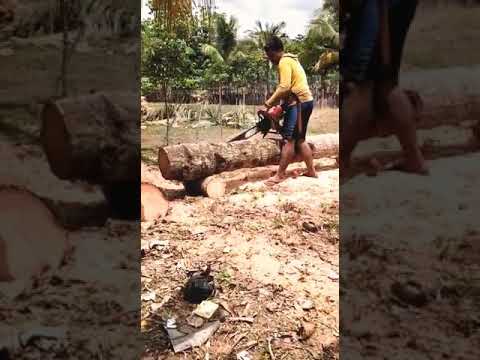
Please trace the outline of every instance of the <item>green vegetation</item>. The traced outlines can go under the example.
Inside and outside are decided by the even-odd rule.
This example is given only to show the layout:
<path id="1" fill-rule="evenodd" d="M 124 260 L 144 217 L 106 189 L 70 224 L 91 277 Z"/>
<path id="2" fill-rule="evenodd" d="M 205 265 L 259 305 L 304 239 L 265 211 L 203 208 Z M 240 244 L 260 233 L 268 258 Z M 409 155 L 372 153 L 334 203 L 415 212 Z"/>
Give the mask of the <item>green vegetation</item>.
<path id="1" fill-rule="evenodd" d="M 238 23 L 235 17 L 215 12 L 213 1 L 200 1 L 193 5 L 190 1 L 182 1 L 181 11 L 172 7 L 169 1 L 152 1 L 151 6 L 155 19 L 142 22 L 142 91 L 144 95 L 158 90 L 166 97 L 167 92 L 177 89 L 216 89 L 220 102 L 223 87 L 227 86 L 236 89 L 255 88 L 267 93 L 271 91 L 275 83 L 275 73 L 264 58 L 263 47 L 268 38 L 273 34 L 284 38 L 287 51 L 296 53 L 300 58 L 307 73 L 316 87 L 321 89 L 335 86 L 338 81 L 338 10 L 330 2 L 326 2 L 323 8 L 314 12 L 306 34 L 293 39 L 284 34 L 285 23 L 267 24 L 258 21 L 255 28 L 250 31 L 248 39 L 238 40 L 237 35 Z"/>

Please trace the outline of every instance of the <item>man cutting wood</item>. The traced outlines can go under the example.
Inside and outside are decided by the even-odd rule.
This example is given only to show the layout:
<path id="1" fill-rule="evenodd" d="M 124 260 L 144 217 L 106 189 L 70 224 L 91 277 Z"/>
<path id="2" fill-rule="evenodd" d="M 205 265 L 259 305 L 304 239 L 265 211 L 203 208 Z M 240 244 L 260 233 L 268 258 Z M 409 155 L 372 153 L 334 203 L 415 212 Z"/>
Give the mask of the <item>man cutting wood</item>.
<path id="1" fill-rule="evenodd" d="M 310 117 L 314 106 L 313 97 L 308 84 L 306 74 L 296 55 L 284 52 L 283 44 L 280 38 L 274 36 L 269 39 L 264 48 L 266 54 L 268 58 L 273 64 L 278 66 L 279 84 L 273 95 L 266 101 L 264 105 L 268 109 L 282 101 L 282 106 L 285 112 L 283 125 L 281 130 L 281 134 L 285 140 L 285 144 L 282 148 L 279 166 L 277 174 L 266 181 L 266 185 L 272 185 L 280 182 L 286 179 L 286 171 L 289 164 L 294 160 L 296 153 L 300 154 L 307 167 L 307 171 L 303 175 L 310 177 L 317 177 L 313 163 L 313 158 L 311 149 L 305 141 L 308 123 Z"/>
<path id="2" fill-rule="evenodd" d="M 346 24 L 346 40 L 341 53 L 342 81 L 342 100 L 340 120 L 340 135 L 341 139 L 340 156 L 340 169 L 348 170 L 351 154 L 358 141 L 374 136 L 372 129 L 390 129 L 398 138 L 404 151 L 405 159 L 399 163 L 391 164 L 390 169 L 422 174 L 429 173 L 416 140 L 416 119 L 419 109 L 419 97 L 398 89 L 398 78 L 405 39 L 414 16 L 418 2 L 417 0 L 351 0 L 341 2 L 342 10 L 342 19 Z"/>

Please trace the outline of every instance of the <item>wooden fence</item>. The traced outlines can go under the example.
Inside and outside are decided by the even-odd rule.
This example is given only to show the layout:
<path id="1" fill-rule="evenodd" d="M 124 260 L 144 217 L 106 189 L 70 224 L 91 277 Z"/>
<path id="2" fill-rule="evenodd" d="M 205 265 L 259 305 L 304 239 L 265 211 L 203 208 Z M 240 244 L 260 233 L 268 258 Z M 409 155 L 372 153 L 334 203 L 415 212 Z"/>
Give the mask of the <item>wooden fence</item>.
<path id="1" fill-rule="evenodd" d="M 247 88 L 226 87 L 194 90 L 188 89 L 177 89 L 168 91 L 166 100 L 170 103 L 191 103 L 206 102 L 210 104 L 239 105 L 243 104 L 248 105 L 259 105 L 263 104 L 268 94 L 265 86 L 260 85 Z M 316 87 L 312 87 L 312 92 L 315 102 L 322 107 L 329 107 L 333 108 L 338 107 L 339 103 L 338 92 L 334 89 L 323 89 Z M 159 90 L 145 96 L 147 101 L 156 102 L 160 102 L 164 101 L 164 95 L 163 91 Z"/>

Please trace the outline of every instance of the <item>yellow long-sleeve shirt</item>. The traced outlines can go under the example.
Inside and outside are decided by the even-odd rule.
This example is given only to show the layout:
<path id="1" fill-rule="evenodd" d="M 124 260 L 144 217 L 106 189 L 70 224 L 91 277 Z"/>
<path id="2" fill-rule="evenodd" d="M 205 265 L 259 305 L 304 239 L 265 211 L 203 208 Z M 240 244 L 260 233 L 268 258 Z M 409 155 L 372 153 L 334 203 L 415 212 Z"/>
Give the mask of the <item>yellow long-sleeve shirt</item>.
<path id="1" fill-rule="evenodd" d="M 296 55 L 287 53 L 282 56 L 278 65 L 279 85 L 274 93 L 266 103 L 267 106 L 272 106 L 279 102 L 283 98 L 291 91 L 298 96 L 301 103 L 313 100 L 313 97 L 309 87 L 306 74 Z"/>

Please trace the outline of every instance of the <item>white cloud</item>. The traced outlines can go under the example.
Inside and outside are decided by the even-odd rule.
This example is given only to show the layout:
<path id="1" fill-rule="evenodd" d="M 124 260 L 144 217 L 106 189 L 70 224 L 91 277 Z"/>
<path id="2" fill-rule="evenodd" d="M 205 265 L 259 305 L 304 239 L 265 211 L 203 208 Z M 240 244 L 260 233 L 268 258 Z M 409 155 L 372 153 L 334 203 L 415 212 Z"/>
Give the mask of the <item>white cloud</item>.
<path id="1" fill-rule="evenodd" d="M 322 6 L 323 0 L 265 0 L 261 1 L 243 0 L 217 0 L 218 11 L 234 16 L 238 19 L 239 25 L 239 37 L 245 37 L 247 31 L 253 29 L 257 20 L 270 23 L 278 23 L 282 21 L 286 21 L 286 33 L 292 38 L 299 34 L 305 34 L 307 26 L 313 14 L 314 10 Z M 149 17 L 149 10 L 146 4 L 146 0 L 142 0 L 142 19 Z"/>

